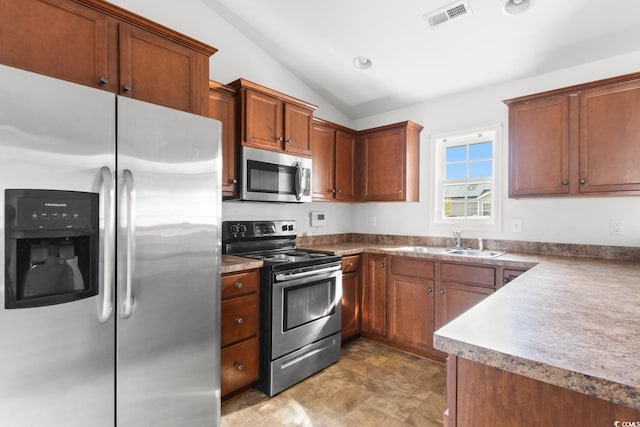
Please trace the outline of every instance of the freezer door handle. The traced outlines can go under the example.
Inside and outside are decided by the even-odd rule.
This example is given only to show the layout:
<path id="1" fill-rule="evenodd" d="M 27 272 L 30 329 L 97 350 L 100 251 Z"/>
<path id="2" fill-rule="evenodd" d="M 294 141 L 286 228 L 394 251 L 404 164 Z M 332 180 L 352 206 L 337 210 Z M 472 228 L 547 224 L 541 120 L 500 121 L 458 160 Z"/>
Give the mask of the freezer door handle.
<path id="1" fill-rule="evenodd" d="M 126 251 L 125 282 L 124 300 L 122 306 L 121 318 L 127 319 L 132 315 L 134 307 L 133 278 L 135 267 L 134 263 L 135 257 L 135 199 L 136 199 L 134 178 L 132 172 L 126 168 L 123 172 L 127 208 L 126 209 Z"/>
<path id="2" fill-rule="evenodd" d="M 106 323 L 111 318 L 113 311 L 113 299 L 114 247 L 113 249 L 115 224 L 114 217 L 115 212 L 114 199 L 114 180 L 110 167 L 104 166 L 101 169 L 101 175 L 102 181 L 101 194 L 103 198 L 104 216 L 103 251 L 103 269 L 102 284 L 103 294 L 102 305 L 99 315 L 99 322 Z"/>

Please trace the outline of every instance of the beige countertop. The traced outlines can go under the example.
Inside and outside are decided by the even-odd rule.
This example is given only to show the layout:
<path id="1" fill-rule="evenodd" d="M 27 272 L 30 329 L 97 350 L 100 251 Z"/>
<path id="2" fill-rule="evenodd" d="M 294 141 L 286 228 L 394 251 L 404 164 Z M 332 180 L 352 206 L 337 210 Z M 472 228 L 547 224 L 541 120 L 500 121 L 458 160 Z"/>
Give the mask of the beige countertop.
<path id="1" fill-rule="evenodd" d="M 322 245 L 306 245 L 306 249 L 330 252 L 343 255 L 371 252 L 404 255 L 516 267 L 534 267 L 459 317 L 437 331 L 434 336 L 434 346 L 442 351 L 505 370 L 634 408 L 640 410 L 640 264 L 634 262 L 571 257 L 507 254 L 497 258 L 485 259 L 447 255 L 414 254 L 392 249 L 399 246 L 364 243 L 339 243 Z"/>
<path id="2" fill-rule="evenodd" d="M 221 273 L 223 274 L 259 268 L 263 267 L 263 262 L 259 260 L 248 258 L 229 255 L 223 255 L 222 258 Z"/>

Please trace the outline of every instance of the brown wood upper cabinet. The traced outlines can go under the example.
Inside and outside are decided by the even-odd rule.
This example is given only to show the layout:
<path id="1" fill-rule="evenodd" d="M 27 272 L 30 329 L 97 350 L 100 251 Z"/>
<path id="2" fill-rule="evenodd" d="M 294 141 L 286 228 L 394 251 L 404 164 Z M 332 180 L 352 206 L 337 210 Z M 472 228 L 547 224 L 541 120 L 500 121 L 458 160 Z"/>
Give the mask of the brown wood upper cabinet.
<path id="1" fill-rule="evenodd" d="M 282 151 L 297 155 L 311 156 L 311 135 L 313 112 L 317 107 L 304 101 L 289 96 L 244 79 L 239 79 L 227 85 L 236 90 L 238 106 L 239 128 L 239 138 L 241 145 L 251 146 L 274 151 Z"/>
<path id="2" fill-rule="evenodd" d="M 145 101 L 199 114 L 206 115 L 209 66 L 208 58 L 216 49 L 101 0 L 0 0 L 0 63 L 73 82 L 106 90 Z"/>
<path id="3" fill-rule="evenodd" d="M 355 182 L 356 136 L 354 132 L 335 124 L 314 117 L 313 122 L 312 136 L 313 180 L 313 199 L 317 201 L 345 201 L 350 202 L 356 200 Z"/>
<path id="4" fill-rule="evenodd" d="M 509 168 L 510 172 L 509 197 L 605 195 L 640 195 L 640 133 L 640 73 L 622 76 L 504 101 L 509 107 Z"/>
<path id="5" fill-rule="evenodd" d="M 236 148 L 235 105 L 235 91 L 231 88 L 214 81 L 209 81 L 209 117 L 219 120 L 222 124 L 221 146 L 222 158 L 222 197 L 233 197 L 237 196 L 237 182 Z"/>
<path id="6" fill-rule="evenodd" d="M 362 166 L 360 173 L 360 201 L 419 201 L 419 136 L 423 127 L 411 121 L 403 122 L 371 129 L 362 132 L 359 143 Z"/>

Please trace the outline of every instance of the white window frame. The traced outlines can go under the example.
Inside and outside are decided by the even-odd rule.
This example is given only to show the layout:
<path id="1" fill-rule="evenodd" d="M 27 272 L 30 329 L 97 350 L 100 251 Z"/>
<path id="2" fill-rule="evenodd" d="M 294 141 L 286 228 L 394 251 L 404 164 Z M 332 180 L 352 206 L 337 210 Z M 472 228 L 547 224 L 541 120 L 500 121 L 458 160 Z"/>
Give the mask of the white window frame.
<path id="1" fill-rule="evenodd" d="M 479 230 L 502 231 L 502 175 L 503 169 L 502 156 L 503 146 L 502 141 L 503 127 L 500 123 L 472 129 L 430 136 L 433 148 L 434 192 L 432 219 L 432 224 L 435 229 L 452 230 Z M 444 206 L 445 160 L 445 148 L 458 145 L 465 145 L 475 141 L 480 142 L 487 142 L 487 133 L 492 136 L 492 156 L 491 199 L 492 215 L 488 217 L 446 218 L 443 214 Z M 481 202 L 478 209 L 484 209 Z"/>

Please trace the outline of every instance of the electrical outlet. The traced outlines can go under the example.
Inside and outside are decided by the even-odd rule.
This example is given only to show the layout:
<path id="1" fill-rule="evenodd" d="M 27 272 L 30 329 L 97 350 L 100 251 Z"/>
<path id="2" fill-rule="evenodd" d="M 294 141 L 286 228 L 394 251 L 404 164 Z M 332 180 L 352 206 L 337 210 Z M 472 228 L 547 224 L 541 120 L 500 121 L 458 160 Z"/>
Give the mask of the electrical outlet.
<path id="1" fill-rule="evenodd" d="M 611 220 L 610 229 L 610 234 L 615 235 L 620 235 L 624 234 L 624 220 L 622 219 L 613 219 Z"/>
<path id="2" fill-rule="evenodd" d="M 377 220 L 376 216 L 370 216 L 369 219 L 369 225 L 373 227 L 376 227 Z"/>
<path id="3" fill-rule="evenodd" d="M 511 231 L 515 233 L 519 233 L 522 232 L 522 221 L 520 218 L 516 218 L 511 220 Z"/>

